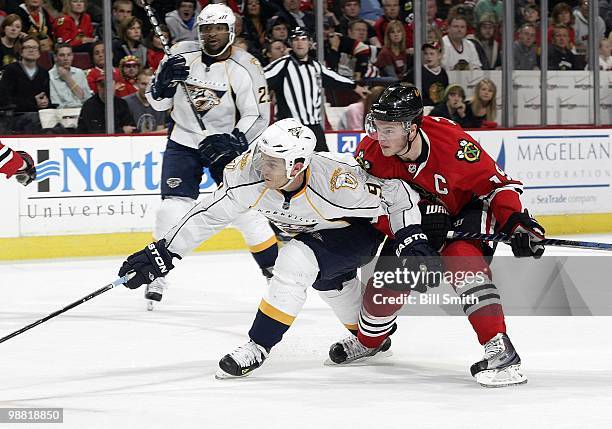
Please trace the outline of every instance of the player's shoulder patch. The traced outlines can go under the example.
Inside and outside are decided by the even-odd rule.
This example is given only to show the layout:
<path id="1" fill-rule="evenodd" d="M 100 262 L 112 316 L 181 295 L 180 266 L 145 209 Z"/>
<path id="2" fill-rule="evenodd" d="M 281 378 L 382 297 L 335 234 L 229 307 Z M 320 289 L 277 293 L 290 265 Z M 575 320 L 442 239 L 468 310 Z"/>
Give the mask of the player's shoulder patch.
<path id="1" fill-rule="evenodd" d="M 459 139 L 458 142 L 459 148 L 456 153 L 456 158 L 470 163 L 478 162 L 480 160 L 481 150 L 475 143 L 465 139 Z"/>
<path id="2" fill-rule="evenodd" d="M 338 168 L 333 171 L 330 181 L 330 190 L 333 192 L 342 188 L 354 190 L 358 188 L 359 182 L 356 176 L 350 171 L 343 170 L 342 168 Z"/>
<path id="3" fill-rule="evenodd" d="M 372 168 L 372 164 L 369 160 L 365 158 L 365 148 L 361 148 L 363 149 L 359 149 L 356 155 L 355 159 L 364 170 L 368 171 Z"/>
<path id="4" fill-rule="evenodd" d="M 174 55 L 181 54 L 183 55 L 191 53 L 197 53 L 201 52 L 201 47 L 199 42 L 189 41 L 180 41 L 171 47 L 171 54 Z"/>
<path id="5" fill-rule="evenodd" d="M 58 26 L 62 26 L 63 25 L 65 21 L 65 17 L 61 16 L 63 17 L 59 17 L 56 21 L 56 25 Z"/>

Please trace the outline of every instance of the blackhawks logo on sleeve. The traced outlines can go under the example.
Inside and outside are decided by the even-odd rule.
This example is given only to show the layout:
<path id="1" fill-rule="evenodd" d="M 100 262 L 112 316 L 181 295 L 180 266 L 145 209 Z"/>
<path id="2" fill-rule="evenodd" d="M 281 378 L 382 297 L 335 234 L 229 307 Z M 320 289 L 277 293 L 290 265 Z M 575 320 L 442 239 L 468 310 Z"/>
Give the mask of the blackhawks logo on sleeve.
<path id="1" fill-rule="evenodd" d="M 357 155 L 356 160 L 364 170 L 368 171 L 371 167 L 371 163 L 367 160 L 364 159 L 364 151 L 362 150 L 360 150 Z"/>
<path id="2" fill-rule="evenodd" d="M 471 163 L 479 161 L 481 153 L 481 149 L 477 147 L 474 143 L 464 139 L 458 141 L 460 148 L 455 155 L 458 160 L 463 160 Z"/>

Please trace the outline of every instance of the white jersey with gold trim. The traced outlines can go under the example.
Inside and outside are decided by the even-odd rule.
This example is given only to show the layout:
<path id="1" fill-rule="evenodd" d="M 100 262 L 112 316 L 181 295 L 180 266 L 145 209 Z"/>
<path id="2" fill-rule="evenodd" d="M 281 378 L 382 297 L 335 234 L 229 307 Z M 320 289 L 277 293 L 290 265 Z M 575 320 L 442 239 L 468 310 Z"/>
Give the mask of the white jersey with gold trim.
<path id="1" fill-rule="evenodd" d="M 186 94 L 181 84 L 172 98 L 154 99 L 151 93 L 151 87 L 147 88 L 146 96 L 152 107 L 159 111 L 172 110 L 171 115 L 174 125 L 169 138 L 182 145 L 194 148 L 208 135 L 230 133 L 235 127 L 244 133 L 248 141 L 252 142 L 269 124 L 270 110 L 270 103 L 267 85 L 262 69 L 257 59 L 247 52 L 239 48 L 232 47 L 229 59 L 216 61 L 214 58 L 204 55 L 198 42 L 179 42 L 171 48 L 171 55 L 181 54 L 186 60 L 186 64 L 189 68 L 189 75 L 185 83 L 207 130 L 202 132 L 192 111 Z M 167 59 L 165 55 L 157 70 L 158 74 L 162 65 Z"/>
<path id="2" fill-rule="evenodd" d="M 381 216 L 388 216 L 393 233 L 409 225 L 420 224 L 421 216 L 417 206 L 418 194 L 403 181 L 396 179 L 380 179 L 367 174 L 350 154 L 315 153 L 306 172 L 304 186 L 292 195 L 276 190 L 266 188 L 261 174 L 252 163 L 252 149 L 236 159 L 226 167 L 222 186 L 191 209 L 165 237 L 169 251 L 182 256 L 223 228 L 238 216 L 251 208 L 261 213 L 282 230 L 292 234 L 349 226 L 351 218 L 364 218 L 374 222 Z"/>

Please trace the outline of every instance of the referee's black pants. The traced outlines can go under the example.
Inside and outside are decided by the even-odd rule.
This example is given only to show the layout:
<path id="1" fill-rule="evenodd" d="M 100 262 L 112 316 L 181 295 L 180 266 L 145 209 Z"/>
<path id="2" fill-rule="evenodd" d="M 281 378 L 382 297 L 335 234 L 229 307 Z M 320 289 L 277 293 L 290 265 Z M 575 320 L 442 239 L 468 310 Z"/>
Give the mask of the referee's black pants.
<path id="1" fill-rule="evenodd" d="M 313 131 L 316 137 L 316 143 L 315 152 L 328 152 L 329 150 L 326 142 L 325 135 L 324 131 L 321 124 L 304 124 Z"/>

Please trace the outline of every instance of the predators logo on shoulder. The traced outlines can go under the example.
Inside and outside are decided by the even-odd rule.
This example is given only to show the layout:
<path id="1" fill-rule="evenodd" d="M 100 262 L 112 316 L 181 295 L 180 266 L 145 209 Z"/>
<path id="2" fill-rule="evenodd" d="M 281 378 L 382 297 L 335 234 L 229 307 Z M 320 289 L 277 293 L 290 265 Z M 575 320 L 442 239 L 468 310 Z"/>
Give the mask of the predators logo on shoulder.
<path id="1" fill-rule="evenodd" d="M 458 160 L 463 160 L 472 163 L 476 162 L 480 160 L 481 150 L 476 144 L 467 140 L 463 139 L 458 141 L 460 148 L 455 155 Z"/>
<path id="2" fill-rule="evenodd" d="M 246 152 L 241 158 L 239 164 L 240 170 L 244 170 L 244 169 L 248 162 L 249 158 L 250 152 Z"/>
<path id="3" fill-rule="evenodd" d="M 343 188 L 348 188 L 353 190 L 357 188 L 359 183 L 357 178 L 350 172 L 346 171 L 343 172 L 341 168 L 337 168 L 332 174 L 330 182 L 330 189 L 333 193 L 336 190 Z"/>

